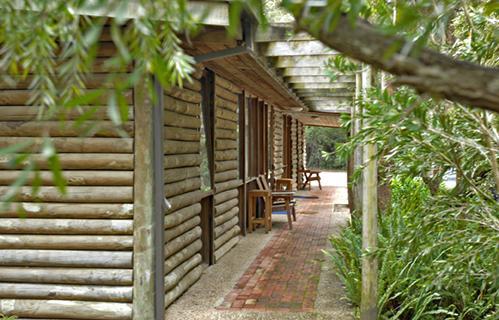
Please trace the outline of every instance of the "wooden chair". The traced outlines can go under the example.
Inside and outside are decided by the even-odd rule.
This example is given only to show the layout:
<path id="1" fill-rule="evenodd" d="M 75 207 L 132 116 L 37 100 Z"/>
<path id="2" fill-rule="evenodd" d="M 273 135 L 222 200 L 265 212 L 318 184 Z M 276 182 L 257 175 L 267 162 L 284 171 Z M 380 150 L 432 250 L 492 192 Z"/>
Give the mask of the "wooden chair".
<path id="1" fill-rule="evenodd" d="M 291 191 L 292 187 L 293 179 L 285 178 L 278 178 L 276 179 L 275 180 L 275 191 Z M 296 201 L 294 197 L 290 199 L 289 203 L 291 211 L 293 217 L 293 221 L 296 221 L 296 208 L 295 210 Z M 276 198 L 273 202 L 273 207 L 275 208 L 280 207 L 284 207 L 285 205 L 285 199 L 279 199 L 277 196 Z"/>
<path id="2" fill-rule="evenodd" d="M 297 170 L 298 174 L 303 174 L 304 180 L 304 181 L 300 187 L 301 189 L 305 189 L 308 183 L 309 192 L 311 189 L 311 182 L 313 181 L 317 181 L 319 185 L 320 190 L 322 190 L 320 174 L 322 172 L 318 170 L 302 169 Z"/>
<path id="3" fill-rule="evenodd" d="M 272 197 L 271 193 L 267 190 L 252 190 L 248 192 L 248 208 L 249 216 L 248 227 L 250 233 L 254 231 L 257 225 L 264 225 L 267 232 L 271 231 L 272 227 L 271 223 L 272 207 Z M 264 208 L 262 217 L 257 218 L 256 214 L 257 212 L 257 203 L 258 199 L 262 199 L 263 201 Z"/>
<path id="4" fill-rule="evenodd" d="M 272 212 L 272 208 L 284 206 L 287 216 L 289 229 L 292 229 L 292 214 L 295 221 L 296 221 L 296 215 L 294 211 L 294 204 L 292 207 L 291 203 L 294 199 L 294 193 L 291 189 L 292 185 L 292 179 L 288 182 L 283 180 L 280 182 L 281 190 L 272 191 L 264 175 L 260 175 L 257 182 L 261 190 L 265 190 L 271 192 L 272 205 L 271 210 Z M 282 190 L 283 185 L 287 185 L 287 191 Z M 277 187 L 277 180 L 276 185 Z"/>

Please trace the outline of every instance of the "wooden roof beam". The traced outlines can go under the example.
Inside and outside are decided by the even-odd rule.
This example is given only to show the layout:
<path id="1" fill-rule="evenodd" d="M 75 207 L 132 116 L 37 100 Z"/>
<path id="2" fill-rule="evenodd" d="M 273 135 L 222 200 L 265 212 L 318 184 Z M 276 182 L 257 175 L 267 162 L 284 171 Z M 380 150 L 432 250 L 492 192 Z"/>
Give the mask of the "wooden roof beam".
<path id="1" fill-rule="evenodd" d="M 285 41 L 271 42 L 264 46 L 262 46 L 262 54 L 266 56 L 275 56 L 279 57 L 284 56 L 309 56 L 324 55 L 337 54 L 337 52 L 331 49 L 324 45 L 320 41 L 314 40 L 309 41 Z"/>
<path id="2" fill-rule="evenodd" d="M 294 76 L 286 77 L 286 81 L 289 83 L 333 83 L 354 82 L 355 80 L 355 76 L 343 75 L 337 75 L 334 80 L 327 76 Z"/>
<path id="3" fill-rule="evenodd" d="M 349 89 L 354 87 L 355 86 L 355 82 L 335 82 L 331 83 L 295 83 L 291 84 L 294 89 Z"/>
<path id="4" fill-rule="evenodd" d="M 299 67 L 316 67 L 325 68 L 328 62 L 334 55 L 318 55 L 316 56 L 290 56 L 276 57 L 276 61 L 274 66 L 278 68 Z"/>

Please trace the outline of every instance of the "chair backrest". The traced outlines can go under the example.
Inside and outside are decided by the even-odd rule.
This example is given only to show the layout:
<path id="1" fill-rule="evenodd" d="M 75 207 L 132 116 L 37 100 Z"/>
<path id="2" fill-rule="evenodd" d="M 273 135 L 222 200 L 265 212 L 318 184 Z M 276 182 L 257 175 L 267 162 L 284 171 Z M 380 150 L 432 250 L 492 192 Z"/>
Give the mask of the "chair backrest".
<path id="1" fill-rule="evenodd" d="M 278 191 L 292 191 L 292 179 L 283 178 L 279 178 L 275 180 L 275 190 Z"/>
<path id="2" fill-rule="evenodd" d="M 258 176 L 257 181 L 258 188 L 261 190 L 265 190 L 269 191 L 271 190 L 267 181 L 264 175 L 263 174 Z"/>

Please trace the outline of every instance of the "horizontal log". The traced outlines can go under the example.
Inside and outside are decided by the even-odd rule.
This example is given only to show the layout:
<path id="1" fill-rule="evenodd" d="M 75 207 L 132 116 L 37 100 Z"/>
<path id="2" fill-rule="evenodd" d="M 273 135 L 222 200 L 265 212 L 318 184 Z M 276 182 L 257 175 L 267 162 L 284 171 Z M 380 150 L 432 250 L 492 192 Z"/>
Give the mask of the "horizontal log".
<path id="1" fill-rule="evenodd" d="M 200 92 L 198 91 L 194 91 L 186 88 L 172 87 L 168 89 L 165 89 L 165 94 L 168 96 L 176 98 L 183 101 L 193 103 L 197 103 L 195 104 L 201 103 L 202 98 Z"/>
<path id="2" fill-rule="evenodd" d="M 215 81 L 217 86 L 219 86 L 233 93 L 233 94 L 237 94 L 242 92 L 242 89 L 228 80 L 218 75 L 217 74 Z"/>
<path id="3" fill-rule="evenodd" d="M 174 212 L 174 211 L 199 202 L 202 198 L 206 197 L 207 193 L 203 191 L 197 190 L 199 191 L 194 191 L 186 193 L 170 198 L 169 201 L 171 205 L 171 208 L 167 211 L 170 212 Z"/>
<path id="4" fill-rule="evenodd" d="M 168 126 L 176 127 L 189 128 L 198 129 L 201 125 L 201 121 L 199 117 L 184 115 L 177 113 L 168 111 L 164 111 L 164 124 Z"/>
<path id="5" fill-rule="evenodd" d="M 109 89 L 116 88 L 118 84 L 126 82 L 129 76 L 128 74 L 115 72 L 114 73 L 86 74 L 82 81 L 86 89 Z M 16 83 L 8 82 L 0 78 L 0 90 L 11 89 L 16 89 L 29 90 L 32 85 L 38 81 L 38 77 L 33 75 L 29 75 L 25 77 L 14 76 L 10 78 Z M 55 83 L 57 85 L 61 85 L 61 80 L 56 78 Z"/>
<path id="6" fill-rule="evenodd" d="M 236 179 L 239 177 L 239 170 L 230 170 L 228 171 L 215 173 L 215 181 L 216 183 L 223 182 Z"/>
<path id="7" fill-rule="evenodd" d="M 0 136 L 11 137 L 34 137 L 39 136 L 62 137 L 75 137 L 84 136 L 97 137 L 116 138 L 121 137 L 121 133 L 118 129 L 122 130 L 130 136 L 134 136 L 134 129 L 133 122 L 129 121 L 118 127 L 110 121 L 88 121 L 82 125 L 78 126 L 78 122 L 74 121 L 5 121 L 0 123 Z"/>
<path id="8" fill-rule="evenodd" d="M 0 90 L 0 106 L 18 106 L 29 105 L 33 96 L 33 92 L 29 90 L 22 90 L 11 89 L 7 90 Z M 103 92 L 100 96 L 93 101 L 92 105 L 107 105 L 110 95 L 115 93 L 113 90 L 108 90 Z M 131 105 L 133 104 L 133 90 L 123 91 L 123 96 L 126 104 Z M 86 90 L 87 93 L 91 93 L 95 92 L 95 90 Z M 61 111 L 64 108 L 60 107 Z"/>
<path id="9" fill-rule="evenodd" d="M 216 100 L 215 98 L 215 104 L 217 108 L 221 108 L 229 110 L 234 112 L 238 112 L 237 111 L 239 107 L 237 102 L 234 102 L 226 100 L 221 98 L 217 98 Z"/>
<path id="10" fill-rule="evenodd" d="M 134 160 L 133 154 L 89 154 L 59 154 L 59 161 L 62 169 L 65 170 L 133 170 Z M 33 154 L 28 157 L 34 162 L 38 169 L 51 169 L 45 157 L 40 154 Z M 0 169 L 11 169 L 10 162 L 11 157 L 7 156 L 0 156 Z M 21 162 L 18 168 L 23 168 L 28 165 L 28 160 Z"/>
<path id="11" fill-rule="evenodd" d="M 240 227 L 237 225 L 236 225 L 215 240 L 214 239 L 214 244 L 215 250 L 219 249 L 221 246 L 231 239 L 237 236 L 239 236 L 240 232 Z"/>
<path id="12" fill-rule="evenodd" d="M 76 138 L 72 137 L 68 138 L 59 137 L 57 138 L 49 138 L 57 152 L 64 153 L 133 153 L 133 138 Z M 3 148 L 17 144 L 30 143 L 28 147 L 24 149 L 24 152 L 41 152 L 43 147 L 45 138 L 37 137 L 0 137 L 0 148 Z"/>
<path id="13" fill-rule="evenodd" d="M 66 184 L 70 186 L 133 186 L 133 171 L 77 171 L 63 170 L 62 174 L 66 181 Z M 22 173 L 22 171 L 12 170 L 2 170 L 0 174 L 0 185 L 9 185 L 16 181 Z M 38 171 L 38 178 L 41 185 L 50 186 L 55 185 L 52 172 L 48 171 Z M 31 172 L 27 178 L 26 184 L 31 185 L 36 177 L 35 172 Z"/>
<path id="14" fill-rule="evenodd" d="M 236 131 L 238 126 L 237 122 L 221 119 L 217 119 L 215 122 L 216 128 L 219 128 L 232 130 Z"/>
<path id="15" fill-rule="evenodd" d="M 197 141 L 199 145 L 201 136 L 200 130 L 196 129 L 192 129 L 182 128 L 170 126 L 166 126 L 164 129 L 164 135 L 165 139 L 171 140 L 190 141 Z"/>
<path id="16" fill-rule="evenodd" d="M 6 299 L 0 299 L 0 310 L 7 315 L 15 315 L 18 317 L 28 317 L 60 319 L 84 319 L 93 320 L 97 319 L 102 320 L 132 320 L 132 305 L 128 303 L 106 302 L 73 301 L 67 300 L 42 300 Z"/>
<path id="17" fill-rule="evenodd" d="M 236 160 L 238 158 L 238 154 L 237 150 L 232 150 L 228 151 L 215 151 L 215 160 L 218 161 Z"/>
<path id="18" fill-rule="evenodd" d="M 238 148 L 238 144 L 237 140 L 227 139 L 216 139 L 215 146 L 217 151 L 218 150 L 223 150 L 236 149 Z"/>
<path id="19" fill-rule="evenodd" d="M 188 167 L 182 168 L 168 169 L 164 170 L 164 179 L 165 183 L 172 183 L 174 182 L 183 180 L 194 177 L 199 177 L 200 175 L 200 167 L 196 166 L 198 167 Z"/>
<path id="20" fill-rule="evenodd" d="M 91 204 L 69 203 L 40 203 L 20 202 L 22 203 L 11 202 L 5 207 L 0 209 L 0 218 L 17 218 L 21 215 L 27 218 L 63 218 L 86 219 L 128 219 L 133 218 L 133 204 Z"/>
<path id="21" fill-rule="evenodd" d="M 191 78 L 190 81 L 188 80 L 183 83 L 183 87 L 189 89 L 193 91 L 200 92 L 202 86 L 201 81 L 195 78 Z"/>
<path id="22" fill-rule="evenodd" d="M 165 229 L 172 228 L 195 216 L 200 214 L 201 210 L 201 204 L 197 203 L 194 204 L 189 206 L 181 209 L 177 211 L 170 213 L 165 216 Z"/>
<path id="23" fill-rule="evenodd" d="M 164 154 L 190 154 L 199 153 L 201 148 L 201 142 L 199 141 L 192 142 L 190 141 L 181 141 L 171 140 L 167 140 L 163 142 L 164 148 Z"/>
<path id="24" fill-rule="evenodd" d="M 176 253 L 196 240 L 201 237 L 201 227 L 197 226 L 189 231 L 177 237 L 169 242 L 165 245 L 164 249 L 165 259 Z"/>
<path id="25" fill-rule="evenodd" d="M 133 233 L 133 220 L 128 220 L 88 219 L 84 220 L 80 219 L 40 219 L 0 218 L 0 233 L 19 234 L 61 234 L 84 234 L 88 235 L 95 234 L 120 234 L 125 235 Z"/>
<path id="26" fill-rule="evenodd" d="M 164 235 L 166 243 L 167 242 L 181 235 L 199 225 L 202 219 L 198 216 L 194 216 L 194 217 L 190 219 L 175 227 L 167 229 Z"/>
<path id="27" fill-rule="evenodd" d="M 198 239 L 175 254 L 165 260 L 164 269 L 165 275 L 169 273 L 180 264 L 200 251 L 202 247 L 202 240 Z"/>
<path id="28" fill-rule="evenodd" d="M 219 128 L 217 128 L 215 133 L 217 139 L 226 139 L 237 140 L 238 136 L 238 134 L 236 130 L 231 130 Z"/>
<path id="29" fill-rule="evenodd" d="M 0 266 L 17 266 L 60 267 L 115 268 L 132 268 L 132 252 L 89 251 L 78 250 L 74 251 L 68 250 L 0 250 Z"/>
<path id="30" fill-rule="evenodd" d="M 216 216 L 214 220 L 215 224 L 216 227 L 230 220 L 239 214 L 239 207 L 236 206 L 236 207 L 231 208 L 230 210 L 220 215 Z"/>
<path id="31" fill-rule="evenodd" d="M 34 284 L 14 283 L 4 283 L 0 282 L 0 298 L 27 299 L 44 299 L 77 300 L 96 301 L 119 302 L 132 302 L 132 286 L 99 286 L 77 285 Z"/>
<path id="32" fill-rule="evenodd" d="M 104 120 L 111 120 L 106 106 L 81 106 L 83 107 L 74 108 L 69 110 L 60 108 L 61 112 L 57 112 L 52 116 L 46 116 L 45 120 L 56 120 L 61 118 L 68 120 L 86 119 L 87 121 Z M 40 107 L 32 106 L 8 106 L 0 105 L 0 121 L 36 121 L 38 115 L 40 111 Z M 128 106 L 127 115 L 128 120 L 134 120 L 133 106 Z"/>
<path id="33" fill-rule="evenodd" d="M 216 86 L 215 91 L 216 96 L 218 99 L 216 100 L 222 99 L 226 100 L 235 104 L 239 103 L 238 102 L 238 98 L 237 94 L 235 94 L 229 91 L 221 86 Z"/>
<path id="34" fill-rule="evenodd" d="M 227 253 L 239 242 L 239 236 L 236 236 L 227 242 L 218 249 L 216 250 L 214 254 L 216 263 Z"/>
<path id="35" fill-rule="evenodd" d="M 232 189 L 240 187 L 242 184 L 242 180 L 238 179 L 230 181 L 222 182 L 215 184 L 215 189 L 217 193 L 219 193 Z"/>
<path id="36" fill-rule="evenodd" d="M 100 235 L 96 236 L 88 235 L 28 235 L 10 234 L 8 235 L 0 235 L 0 249 L 47 249 L 82 250 L 128 250 L 133 248 L 133 236 L 113 235 Z"/>
<path id="37" fill-rule="evenodd" d="M 28 201 L 57 202 L 102 203 L 120 203 L 133 202 L 133 187 L 125 187 L 121 186 L 109 187 L 98 187 L 77 186 L 73 187 L 66 187 L 66 195 L 61 195 L 57 187 L 40 187 L 36 196 L 32 196 L 32 187 L 21 187 L 19 192 L 16 196 L 14 200 L 23 202 Z M 9 191 L 11 187 L 0 187 L 0 196 L 6 195 Z"/>
<path id="38" fill-rule="evenodd" d="M 239 165 L 239 161 L 235 160 L 230 160 L 228 161 L 219 161 L 215 162 L 215 171 L 217 172 L 221 172 L 233 169 L 237 169 Z"/>
<path id="39" fill-rule="evenodd" d="M 165 184 L 165 196 L 167 197 L 171 197 L 188 192 L 196 190 L 199 190 L 201 186 L 201 179 L 198 177 L 193 177 L 195 178 L 191 178 L 176 182 L 167 184 Z"/>
<path id="40" fill-rule="evenodd" d="M 164 158 L 164 163 L 165 169 L 184 167 L 191 167 L 198 166 L 200 165 L 202 160 L 200 154 L 196 153 L 197 154 L 192 154 L 170 155 L 166 155 Z"/>
<path id="41" fill-rule="evenodd" d="M 234 190 L 223 191 L 225 192 L 217 193 L 214 197 L 214 201 L 215 205 L 219 204 L 231 199 L 236 198 L 240 195 L 239 194 L 238 190 L 232 189 Z"/>
<path id="42" fill-rule="evenodd" d="M 202 258 L 200 254 L 196 254 L 190 258 L 177 267 L 166 275 L 164 279 L 165 285 L 165 291 L 170 290 L 175 287 L 186 274 L 199 265 L 201 264 Z"/>
<path id="43" fill-rule="evenodd" d="M 0 281 L 5 282 L 30 283 L 72 284 L 99 285 L 132 285 L 133 281 L 132 277 L 133 271 L 129 269 L 107 269 L 85 268 L 45 268 L 23 267 L 0 267 Z"/>
<path id="44" fill-rule="evenodd" d="M 238 198 L 234 198 L 234 199 L 229 200 L 220 204 L 216 206 L 215 207 L 215 216 L 219 216 L 225 213 L 233 208 L 238 207 L 239 203 L 239 199 Z"/>
<path id="45" fill-rule="evenodd" d="M 220 225 L 215 228 L 214 231 L 215 238 L 217 238 L 221 236 L 224 233 L 231 229 L 233 226 L 238 224 L 239 222 L 239 218 L 240 217 L 236 216 L 231 219 Z"/>
<path id="46" fill-rule="evenodd" d="M 220 108 L 216 108 L 216 117 L 218 118 L 236 122 L 238 121 L 238 115 L 236 112 L 218 107 Z"/>
<path id="47" fill-rule="evenodd" d="M 199 103 L 191 103 L 180 100 L 173 97 L 168 96 L 164 96 L 164 102 L 163 100 L 165 110 L 177 113 L 194 116 L 199 116 L 201 113 L 201 107 Z"/>
<path id="48" fill-rule="evenodd" d="M 175 288 L 165 294 L 165 307 L 167 307 L 173 302 L 200 278 L 203 270 L 203 265 L 199 265 L 192 270 L 186 275 L 182 279 Z"/>

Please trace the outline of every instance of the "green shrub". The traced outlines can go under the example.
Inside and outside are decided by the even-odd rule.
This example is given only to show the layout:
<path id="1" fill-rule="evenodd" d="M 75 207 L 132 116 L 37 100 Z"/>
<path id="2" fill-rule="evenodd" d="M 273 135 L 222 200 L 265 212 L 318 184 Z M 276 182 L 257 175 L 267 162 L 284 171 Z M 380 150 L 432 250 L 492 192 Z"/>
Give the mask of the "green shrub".
<path id="1" fill-rule="evenodd" d="M 464 203 L 444 192 L 435 197 L 431 196 L 426 186 L 421 180 L 407 178 L 403 180 L 394 179 L 392 183 L 393 196 L 391 209 L 387 212 L 380 214 L 379 225 L 379 249 L 377 253 L 379 262 L 379 296 L 378 303 L 380 319 L 496 319 L 498 287 L 497 282 L 497 263 L 498 259 L 497 246 L 499 239 L 497 229 L 497 212 L 491 204 L 485 205 L 476 199 L 470 198 Z M 334 250 L 329 254 L 346 289 L 347 296 L 354 306 L 358 307 L 360 303 L 361 277 L 361 223 L 358 218 L 353 218 L 351 226 L 345 229 L 340 236 L 331 239 Z"/>

